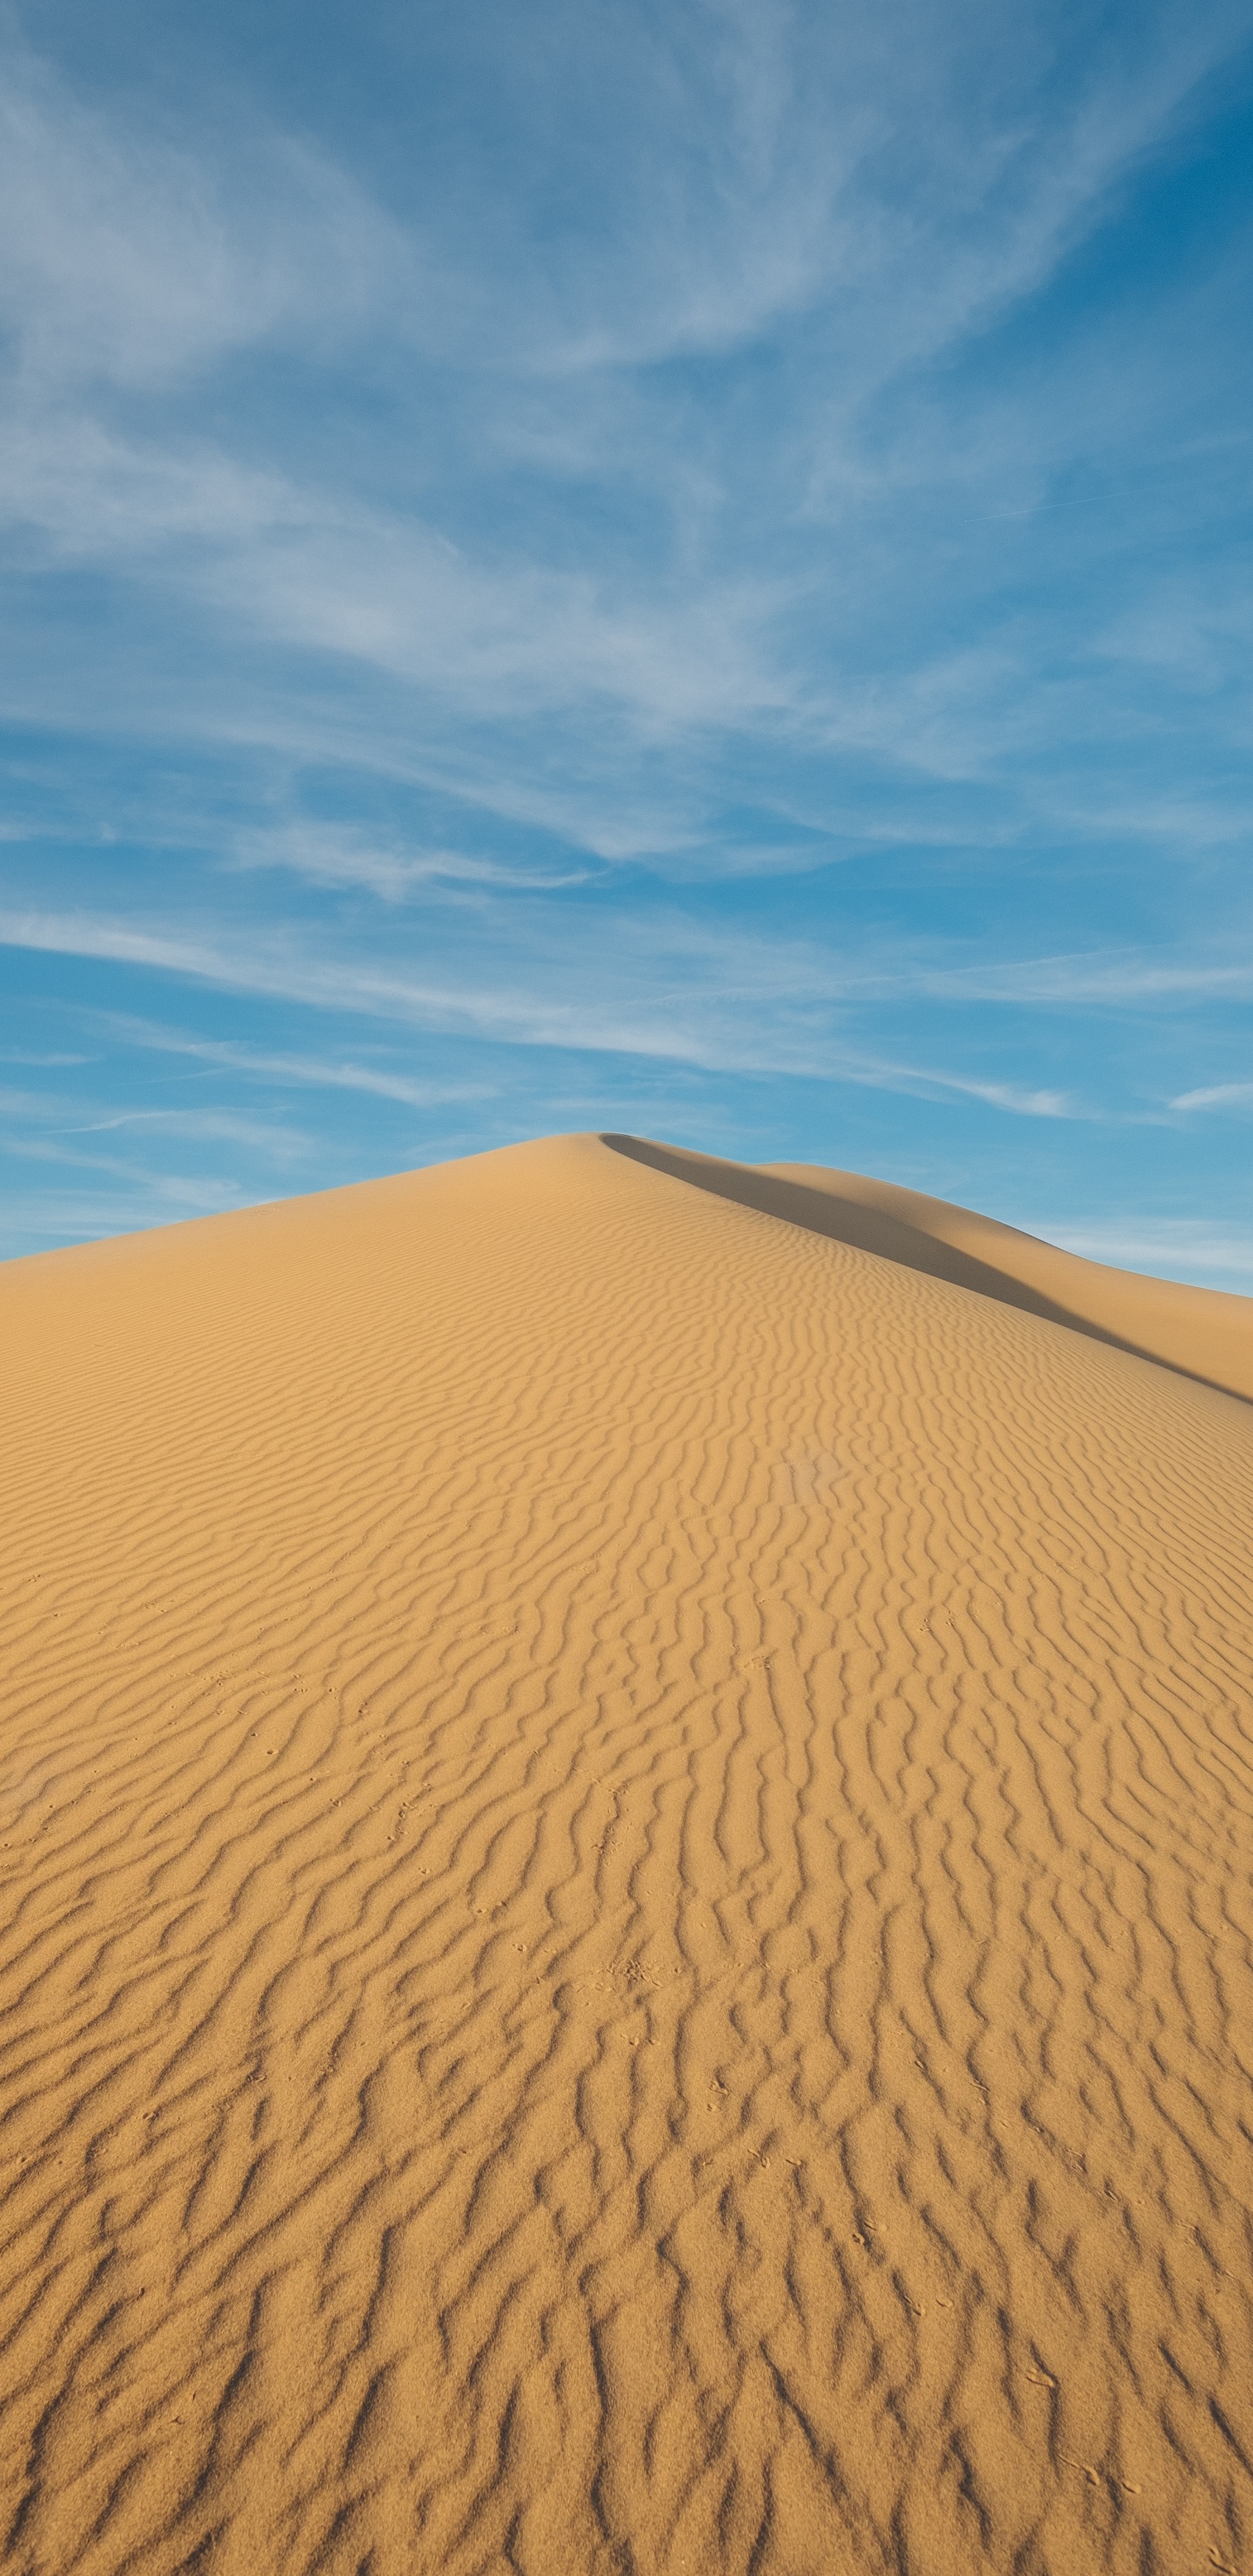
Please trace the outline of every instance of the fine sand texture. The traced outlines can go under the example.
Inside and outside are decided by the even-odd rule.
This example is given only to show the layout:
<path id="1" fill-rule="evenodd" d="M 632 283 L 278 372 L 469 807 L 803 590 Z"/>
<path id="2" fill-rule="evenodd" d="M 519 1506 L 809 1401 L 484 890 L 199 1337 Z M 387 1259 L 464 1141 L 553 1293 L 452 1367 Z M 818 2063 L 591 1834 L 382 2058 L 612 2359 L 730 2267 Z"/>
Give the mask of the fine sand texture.
<path id="1" fill-rule="evenodd" d="M 769 2576 L 1199 2576 L 1253 2565 L 1253 1387 L 1253 1303 L 1122 1278 L 961 1211 L 837 1172 L 764 1172 L 585 1135 L 2 1269 L 5 1659 L 0 1677 L 0 2569 L 28 2576 Z"/>

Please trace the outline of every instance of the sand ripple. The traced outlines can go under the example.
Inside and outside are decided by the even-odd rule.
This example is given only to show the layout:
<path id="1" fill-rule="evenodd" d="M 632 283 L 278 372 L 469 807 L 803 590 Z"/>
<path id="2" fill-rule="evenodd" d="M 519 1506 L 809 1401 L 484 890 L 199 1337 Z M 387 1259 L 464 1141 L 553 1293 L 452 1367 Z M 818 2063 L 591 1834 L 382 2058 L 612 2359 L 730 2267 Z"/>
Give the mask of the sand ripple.
<path id="1" fill-rule="evenodd" d="M 1174 2576 L 1253 2562 L 1253 1408 L 1054 1321 L 672 1178 L 586 1137 L 7 1268 L 0 1285 L 9 1369 L 0 1864 L 4 1891 L 0 2122 L 2 2563 L 24 2576 L 613 2573 Z"/>

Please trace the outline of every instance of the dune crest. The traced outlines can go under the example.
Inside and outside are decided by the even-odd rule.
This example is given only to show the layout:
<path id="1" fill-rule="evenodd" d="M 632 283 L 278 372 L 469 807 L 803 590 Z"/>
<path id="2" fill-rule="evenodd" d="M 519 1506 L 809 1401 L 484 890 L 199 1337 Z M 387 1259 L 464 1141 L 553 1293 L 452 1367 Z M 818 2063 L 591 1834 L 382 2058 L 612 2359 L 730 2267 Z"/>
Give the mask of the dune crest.
<path id="1" fill-rule="evenodd" d="M 1253 2567 L 1253 1415 L 1203 1326 L 1111 1274 L 852 1175 L 756 1173 L 579 1136 L 0 1269 L 5 1358 L 0 2476 L 6 2561 L 22 2576 L 1172 2576 Z M 1024 1294 L 941 1273 L 946 1257 L 993 1270 Z"/>
<path id="2" fill-rule="evenodd" d="M 1253 1402 L 1253 1300 L 1110 1268 L 949 1202 L 847 1171 L 804 1165 L 744 1165 L 632 1137 L 608 1134 L 603 1141 L 620 1153 L 741 1204 L 995 1299 Z"/>

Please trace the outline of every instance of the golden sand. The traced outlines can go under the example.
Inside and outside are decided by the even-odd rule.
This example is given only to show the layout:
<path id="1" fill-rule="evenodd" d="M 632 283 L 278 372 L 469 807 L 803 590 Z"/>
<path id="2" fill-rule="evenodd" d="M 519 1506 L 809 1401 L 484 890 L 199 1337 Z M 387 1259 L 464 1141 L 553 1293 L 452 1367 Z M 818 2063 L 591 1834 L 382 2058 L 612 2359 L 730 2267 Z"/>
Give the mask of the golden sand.
<path id="1" fill-rule="evenodd" d="M 20 2576 L 503 2576 L 1200 2575 L 1253 2563 L 1253 1404 L 1253 1304 L 1106 1272 L 969 1213 L 840 1173 L 759 1171 L 577 1136 L 324 1196 L 10 1264 L 0 1275 L 5 1378 L 0 2137 L 0 2565 Z"/>

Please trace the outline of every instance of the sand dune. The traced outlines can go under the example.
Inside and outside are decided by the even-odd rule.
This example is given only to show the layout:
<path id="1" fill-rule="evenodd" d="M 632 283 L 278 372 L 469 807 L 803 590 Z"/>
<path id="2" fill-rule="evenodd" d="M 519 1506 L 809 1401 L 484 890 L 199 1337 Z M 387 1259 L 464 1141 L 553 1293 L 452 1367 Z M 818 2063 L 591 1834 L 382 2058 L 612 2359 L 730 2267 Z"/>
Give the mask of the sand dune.
<path id="1" fill-rule="evenodd" d="M 1253 1307 L 1106 1274 L 979 1218 L 842 1174 L 751 1173 L 583 1137 L 9 1266 L 0 1275 L 6 1380 L 4 1729 L 0 1737 L 3 2564 L 25 2575 L 342 2575 L 680 2576 L 680 2572 L 1166 2576 L 1253 2567 L 1253 1407 Z"/>

